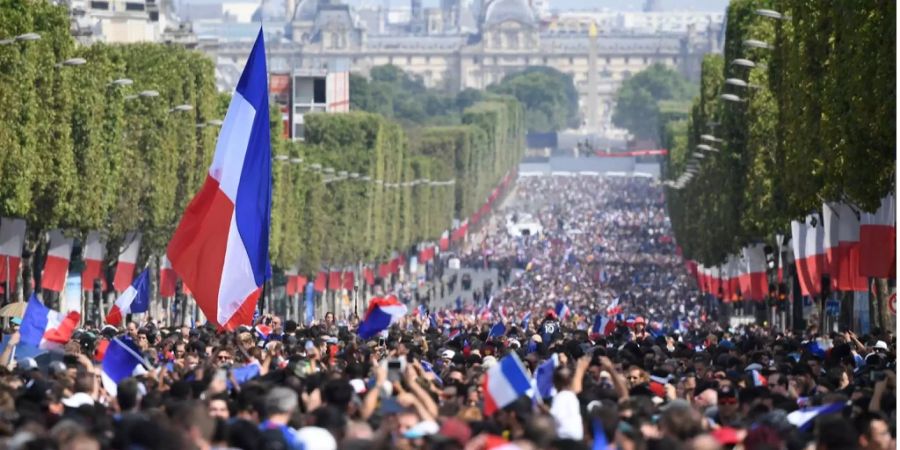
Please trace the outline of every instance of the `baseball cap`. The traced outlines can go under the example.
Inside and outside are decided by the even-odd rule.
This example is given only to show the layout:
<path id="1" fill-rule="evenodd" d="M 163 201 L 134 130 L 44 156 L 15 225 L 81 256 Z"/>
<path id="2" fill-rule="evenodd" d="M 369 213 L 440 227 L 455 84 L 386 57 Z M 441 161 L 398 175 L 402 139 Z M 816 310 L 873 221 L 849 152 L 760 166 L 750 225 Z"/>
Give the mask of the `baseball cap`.
<path id="1" fill-rule="evenodd" d="M 455 352 L 452 350 L 448 349 L 443 351 L 442 356 L 443 359 L 453 359 L 454 355 L 455 357 Z"/>
<path id="2" fill-rule="evenodd" d="M 885 341 L 881 340 L 878 340 L 873 348 L 882 350 L 887 351 L 889 350 L 888 346 Z"/>
<path id="3" fill-rule="evenodd" d="M 731 427 L 720 427 L 711 433 L 714 438 L 718 441 L 720 445 L 736 445 L 739 441 L 738 434 L 736 429 Z"/>
<path id="4" fill-rule="evenodd" d="M 16 368 L 23 372 L 25 371 L 38 370 L 38 364 L 34 358 L 27 357 L 19 360 L 17 362 Z"/>

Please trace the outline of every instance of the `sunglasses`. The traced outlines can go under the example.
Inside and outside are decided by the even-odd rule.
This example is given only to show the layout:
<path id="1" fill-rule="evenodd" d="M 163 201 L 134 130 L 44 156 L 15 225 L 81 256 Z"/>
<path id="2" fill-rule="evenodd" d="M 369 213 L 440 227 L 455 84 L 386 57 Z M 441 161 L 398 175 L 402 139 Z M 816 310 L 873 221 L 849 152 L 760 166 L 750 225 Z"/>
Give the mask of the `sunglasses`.
<path id="1" fill-rule="evenodd" d="M 217 357 L 219 361 L 226 361 L 231 358 L 230 357 L 229 355 L 218 355 Z"/>
<path id="2" fill-rule="evenodd" d="M 718 400 L 718 404 L 721 405 L 734 405 L 738 403 L 737 399 L 732 397 L 727 397 L 725 398 L 721 398 Z"/>

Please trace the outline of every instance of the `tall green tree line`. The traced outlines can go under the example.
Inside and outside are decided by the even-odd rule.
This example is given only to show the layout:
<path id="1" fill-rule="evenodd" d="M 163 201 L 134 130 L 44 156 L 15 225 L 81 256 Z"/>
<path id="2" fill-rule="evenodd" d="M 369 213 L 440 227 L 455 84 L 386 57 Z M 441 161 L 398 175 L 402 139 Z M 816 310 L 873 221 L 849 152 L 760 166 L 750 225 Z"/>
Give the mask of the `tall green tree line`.
<path id="1" fill-rule="evenodd" d="M 895 2 L 854 1 L 835 6 L 809 0 L 733 0 L 728 8 L 724 57 L 708 56 L 703 63 L 701 87 L 687 122 L 666 124 L 663 139 L 671 150 L 667 169 L 673 178 L 680 175 L 690 159 L 700 165 L 697 175 L 680 190 L 669 189 L 667 193 L 674 229 L 686 256 L 708 265 L 718 264 L 746 243 L 763 241 L 774 242 L 775 233 L 789 234 L 790 222 L 818 209 L 827 201 L 847 202 L 860 211 L 874 211 L 883 197 L 895 189 L 895 64 L 895 43 L 881 38 L 895 33 Z M 701 159 L 691 156 L 702 142 L 720 150 Z M 773 9 L 785 15 L 784 21 L 767 18 L 754 13 L 759 8 Z M 745 89 L 724 82 L 731 77 L 745 80 L 751 85 Z M 738 95 L 742 101 L 734 102 L 719 99 L 724 92 Z M 713 143 L 700 140 L 703 134 L 712 134 L 725 142 Z M 732 62 L 739 58 L 752 60 L 756 67 L 746 67 Z M 748 39 L 765 42 L 768 48 L 746 44 Z"/>

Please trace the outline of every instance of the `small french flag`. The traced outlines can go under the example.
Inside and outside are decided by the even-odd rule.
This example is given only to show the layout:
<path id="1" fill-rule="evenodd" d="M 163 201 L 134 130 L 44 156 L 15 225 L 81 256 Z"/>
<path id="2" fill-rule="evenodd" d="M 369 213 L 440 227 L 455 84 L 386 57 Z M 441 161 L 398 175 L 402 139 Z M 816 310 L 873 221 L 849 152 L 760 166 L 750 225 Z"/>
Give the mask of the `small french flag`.
<path id="1" fill-rule="evenodd" d="M 386 297 L 376 297 L 371 300 L 363 321 L 359 324 L 358 335 L 364 339 L 368 339 L 385 330 L 407 313 L 407 308 L 395 296 L 391 295 Z"/>
<path id="2" fill-rule="evenodd" d="M 269 335 L 272 331 L 272 328 L 270 326 L 263 324 L 259 324 L 255 326 L 255 330 L 259 339 L 263 340 L 267 340 Z"/>
<path id="3" fill-rule="evenodd" d="M 124 379 L 146 370 L 147 363 L 141 355 L 137 346 L 128 338 L 115 338 L 108 344 L 103 357 L 102 364 L 101 381 L 106 391 L 113 395 L 117 395 L 117 384 Z"/>
<path id="4" fill-rule="evenodd" d="M 106 323 L 115 326 L 120 326 L 125 315 L 132 313 L 141 313 L 146 312 L 149 308 L 149 269 L 145 269 L 132 283 L 116 300 L 106 317 Z"/>
<path id="5" fill-rule="evenodd" d="M 74 310 L 65 315 L 48 308 L 39 301 L 33 292 L 26 306 L 20 328 L 20 342 L 44 349 L 60 348 L 69 341 L 80 320 L 80 314 Z"/>
<path id="6" fill-rule="evenodd" d="M 532 313 L 533 312 L 529 311 L 523 316 L 522 321 L 522 327 L 523 329 L 527 329 L 531 319 Z"/>
<path id="7" fill-rule="evenodd" d="M 755 387 L 767 386 L 767 378 L 762 375 L 759 370 L 751 370 L 751 378 L 752 382 Z"/>
<path id="8" fill-rule="evenodd" d="M 506 331 L 506 326 L 501 322 L 499 322 L 494 325 L 490 329 L 488 334 L 488 338 L 499 337 L 505 335 Z"/>
<path id="9" fill-rule="evenodd" d="M 570 310 L 566 303 L 562 301 L 557 302 L 555 307 L 555 311 L 559 320 L 563 320 L 569 316 Z"/>
<path id="10" fill-rule="evenodd" d="M 603 314 L 596 314 L 592 328 L 592 333 L 607 336 L 611 335 L 615 330 L 615 321 L 612 320 L 607 316 Z"/>
<path id="11" fill-rule="evenodd" d="M 522 363 L 515 353 L 511 353 L 489 369 L 483 380 L 484 402 L 484 414 L 488 416 L 510 404 L 526 393 L 531 387 L 530 377 Z"/>

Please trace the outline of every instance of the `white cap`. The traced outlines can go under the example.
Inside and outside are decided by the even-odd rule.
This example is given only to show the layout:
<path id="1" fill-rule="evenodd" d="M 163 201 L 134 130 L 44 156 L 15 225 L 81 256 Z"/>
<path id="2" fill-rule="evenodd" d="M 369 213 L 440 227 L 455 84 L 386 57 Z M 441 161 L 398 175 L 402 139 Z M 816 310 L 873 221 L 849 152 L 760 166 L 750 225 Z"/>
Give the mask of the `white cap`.
<path id="1" fill-rule="evenodd" d="M 447 359 L 451 359 L 455 356 L 455 352 L 453 350 L 447 349 L 448 350 L 444 350 L 442 354 L 442 358 Z"/>
<path id="2" fill-rule="evenodd" d="M 336 441 L 329 431 L 323 428 L 309 426 L 311 427 L 304 427 L 296 431 L 295 435 L 298 441 L 303 444 L 303 448 L 307 450 L 337 450 L 337 445 Z"/>
<path id="3" fill-rule="evenodd" d="M 497 364 L 497 360 L 494 356 L 488 355 L 483 358 L 482 362 L 482 366 L 486 369 L 488 369 L 492 367 Z"/>
<path id="4" fill-rule="evenodd" d="M 878 340 L 875 345 L 874 348 L 877 349 L 881 349 L 887 351 L 889 350 L 888 346 L 885 341 L 879 340 Z"/>

